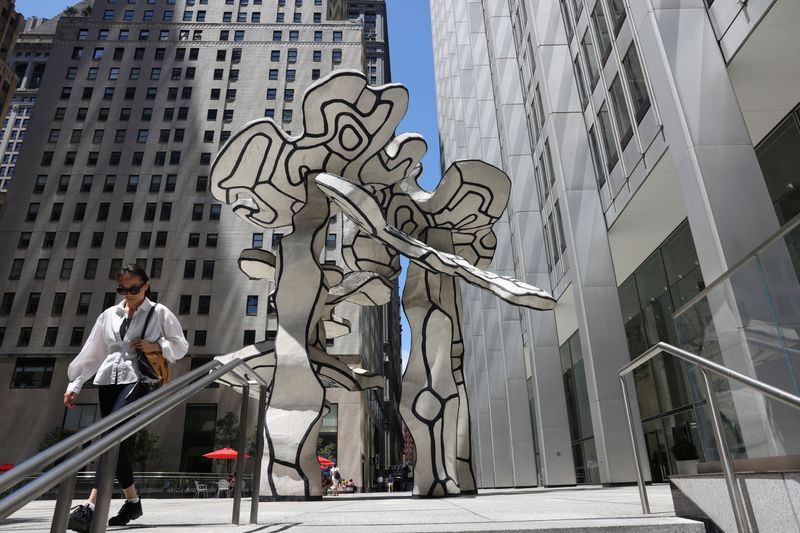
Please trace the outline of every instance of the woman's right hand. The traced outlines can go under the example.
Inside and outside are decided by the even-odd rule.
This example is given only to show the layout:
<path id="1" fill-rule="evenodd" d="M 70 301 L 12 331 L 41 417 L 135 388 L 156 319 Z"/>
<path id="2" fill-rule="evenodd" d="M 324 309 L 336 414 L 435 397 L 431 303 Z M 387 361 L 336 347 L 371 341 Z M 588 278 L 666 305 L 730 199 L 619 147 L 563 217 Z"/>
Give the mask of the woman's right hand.
<path id="1" fill-rule="evenodd" d="M 75 392 L 66 392 L 64 395 L 64 406 L 70 409 L 74 409 L 75 407 L 75 398 L 77 397 L 77 393 Z"/>

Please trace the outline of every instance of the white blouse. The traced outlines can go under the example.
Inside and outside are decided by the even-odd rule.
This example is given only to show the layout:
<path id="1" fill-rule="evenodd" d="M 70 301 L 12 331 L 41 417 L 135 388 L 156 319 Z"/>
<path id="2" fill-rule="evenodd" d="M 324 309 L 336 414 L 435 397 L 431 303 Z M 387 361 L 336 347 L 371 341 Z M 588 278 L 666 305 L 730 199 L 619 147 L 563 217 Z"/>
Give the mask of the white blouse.
<path id="1" fill-rule="evenodd" d="M 188 349 L 188 343 L 184 337 L 181 325 L 173 313 L 165 305 L 155 304 L 155 310 L 144 335 L 142 331 L 147 315 L 154 304 L 147 297 L 133 314 L 124 340 L 120 338 L 120 327 L 127 315 L 127 311 L 124 300 L 119 304 L 104 311 L 98 318 L 86 342 L 80 352 L 70 364 L 68 370 L 69 385 L 66 392 L 80 392 L 82 386 L 91 376 L 95 374 L 94 384 L 99 385 L 124 384 L 134 383 L 140 380 L 136 351 L 132 349 L 130 344 L 132 340 L 142 339 L 160 344 L 164 358 L 173 363 L 184 356 Z"/>

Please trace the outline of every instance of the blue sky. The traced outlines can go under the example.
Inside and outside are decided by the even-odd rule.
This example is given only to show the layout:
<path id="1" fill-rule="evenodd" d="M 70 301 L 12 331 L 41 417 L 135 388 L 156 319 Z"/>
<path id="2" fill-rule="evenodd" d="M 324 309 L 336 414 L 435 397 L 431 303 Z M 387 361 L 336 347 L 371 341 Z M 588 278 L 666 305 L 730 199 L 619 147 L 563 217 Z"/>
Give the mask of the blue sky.
<path id="1" fill-rule="evenodd" d="M 440 176 L 439 150 L 432 48 L 429 5 L 428 0 L 387 0 L 392 81 L 404 84 L 410 91 L 409 111 L 400 126 L 398 132 L 418 132 L 424 136 L 428 144 L 428 152 L 423 160 L 425 171 L 420 183 L 429 190 L 434 187 Z M 74 2 L 64 0 L 17 0 L 16 9 L 27 17 L 31 16 L 52 17 Z M 410 344 L 410 330 L 404 314 L 402 318 L 403 338 L 403 354 L 405 360 Z M 401 285 L 406 277 L 403 273 L 401 280 Z M 404 271 L 408 263 L 403 260 Z"/>

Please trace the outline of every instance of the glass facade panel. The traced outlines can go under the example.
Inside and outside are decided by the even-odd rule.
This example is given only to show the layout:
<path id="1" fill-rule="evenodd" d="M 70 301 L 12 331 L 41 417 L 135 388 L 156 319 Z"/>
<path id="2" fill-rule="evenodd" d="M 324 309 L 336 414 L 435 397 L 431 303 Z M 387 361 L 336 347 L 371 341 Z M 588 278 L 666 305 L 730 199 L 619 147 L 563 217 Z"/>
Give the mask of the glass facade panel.
<path id="1" fill-rule="evenodd" d="M 778 125 L 756 149 L 757 155 L 769 193 L 775 207 L 780 223 L 785 224 L 800 211 L 800 180 L 797 173 L 800 168 L 800 129 L 795 112 Z"/>
<path id="2" fill-rule="evenodd" d="M 619 296 L 630 354 L 633 359 L 660 340 L 679 345 L 678 330 L 672 316 L 674 308 L 695 295 L 704 287 L 694 244 L 687 221 L 684 221 L 642 264 L 620 287 Z M 634 378 L 640 411 L 644 427 L 649 464 L 654 482 L 666 481 L 667 476 L 676 472 L 675 461 L 670 448 L 681 435 L 689 439 L 703 456 L 697 421 L 703 419 L 703 399 L 690 378 L 688 366 L 676 359 L 659 355 L 635 371 Z M 701 353 L 690 348 L 695 353 Z"/>
<path id="3" fill-rule="evenodd" d="M 566 400 L 570 431 L 573 447 L 577 483 L 594 483 L 599 482 L 599 473 L 593 436 L 593 429 L 586 382 L 579 332 L 576 331 L 559 349 Z"/>
<path id="4" fill-rule="evenodd" d="M 595 29 L 599 45 L 599 49 L 601 57 L 601 64 L 605 64 L 611 52 L 612 47 L 610 35 L 607 22 L 602 7 L 602 2 L 598 1 L 592 13 L 592 23 Z"/>
<path id="5" fill-rule="evenodd" d="M 638 125 L 641 121 L 650 107 L 650 101 L 644 76 L 636 47 L 632 44 L 622 61 L 625 72 L 630 93 L 634 108 L 634 113 Z"/>
<path id="6" fill-rule="evenodd" d="M 214 449 L 216 426 L 217 404 L 189 404 L 186 409 L 180 468 L 184 472 L 211 472 L 212 462 L 202 456 L 210 450 Z"/>
<path id="7" fill-rule="evenodd" d="M 604 102 L 601 107 L 598 113 L 597 119 L 599 123 L 606 155 L 607 167 L 610 173 L 618 161 L 618 152 L 610 117 L 607 102 Z"/>
<path id="8" fill-rule="evenodd" d="M 581 46 L 582 46 L 585 61 L 588 66 L 589 73 L 590 87 L 593 89 L 599 80 L 600 70 L 592 39 L 590 32 L 587 31 L 582 40 Z"/>
<path id="9" fill-rule="evenodd" d="M 633 136 L 633 130 L 627 105 L 619 76 L 616 76 L 610 87 L 610 93 L 617 122 L 620 133 L 620 138 L 621 146 L 624 148 Z"/>

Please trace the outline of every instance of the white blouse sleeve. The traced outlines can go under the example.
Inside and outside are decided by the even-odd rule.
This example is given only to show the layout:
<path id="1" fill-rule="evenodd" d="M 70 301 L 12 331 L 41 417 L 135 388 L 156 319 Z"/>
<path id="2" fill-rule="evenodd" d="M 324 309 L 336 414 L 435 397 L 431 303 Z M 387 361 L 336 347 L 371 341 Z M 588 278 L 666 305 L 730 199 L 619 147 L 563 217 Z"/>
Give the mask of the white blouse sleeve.
<path id="1" fill-rule="evenodd" d="M 85 381 L 97 372 L 108 354 L 107 344 L 104 337 L 105 315 L 105 311 L 98 318 L 86 342 L 80 352 L 70 364 L 68 368 L 68 378 L 70 382 L 67 388 L 67 392 L 72 392 L 79 393 Z"/>
<path id="2" fill-rule="evenodd" d="M 159 306 L 161 313 L 162 335 L 157 341 L 161 348 L 163 357 L 169 362 L 174 363 L 186 355 L 189 345 L 183 334 L 181 325 L 173 313 L 166 306 Z"/>

